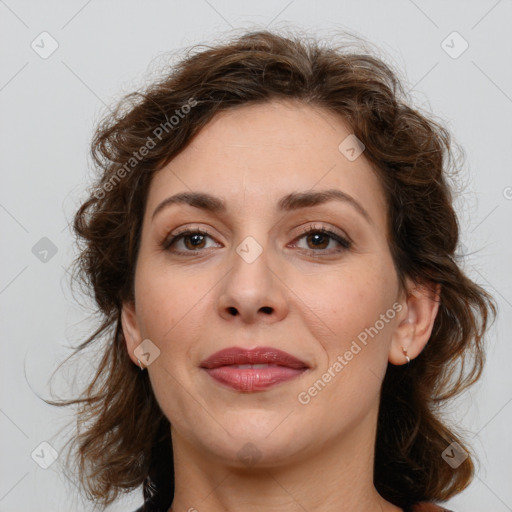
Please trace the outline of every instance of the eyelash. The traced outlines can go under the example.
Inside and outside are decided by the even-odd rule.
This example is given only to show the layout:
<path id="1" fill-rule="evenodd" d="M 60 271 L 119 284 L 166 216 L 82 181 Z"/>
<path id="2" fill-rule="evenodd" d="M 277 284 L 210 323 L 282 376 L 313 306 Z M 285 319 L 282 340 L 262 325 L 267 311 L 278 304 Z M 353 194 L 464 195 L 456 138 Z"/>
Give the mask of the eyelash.
<path id="1" fill-rule="evenodd" d="M 311 225 L 302 230 L 299 236 L 295 240 L 299 240 L 311 234 L 321 234 L 327 236 L 338 243 L 341 247 L 335 250 L 328 252 L 322 249 L 318 250 L 312 249 L 305 251 L 315 254 L 320 252 L 329 255 L 342 252 L 351 249 L 352 245 L 351 241 L 341 236 L 334 232 L 324 228 Z M 179 240 L 192 235 L 199 235 L 211 237 L 209 233 L 200 229 L 188 229 L 165 239 L 161 244 L 161 246 L 164 250 L 169 251 L 171 246 Z M 196 255 L 203 251 L 203 249 L 199 249 L 195 251 L 190 250 L 184 251 L 174 251 L 175 254 L 182 255 Z"/>

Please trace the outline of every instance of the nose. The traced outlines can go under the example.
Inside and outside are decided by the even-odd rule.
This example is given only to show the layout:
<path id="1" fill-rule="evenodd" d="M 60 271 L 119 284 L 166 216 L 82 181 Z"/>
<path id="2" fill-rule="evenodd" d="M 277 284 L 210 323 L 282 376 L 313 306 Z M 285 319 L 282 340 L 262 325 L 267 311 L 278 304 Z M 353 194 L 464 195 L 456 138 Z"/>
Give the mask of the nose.
<path id="1" fill-rule="evenodd" d="M 239 322 L 246 323 L 254 323 L 259 322 L 270 324 L 281 320 L 287 316 L 287 307 L 286 293 L 287 287 L 279 276 L 278 268 L 270 268 L 278 264 L 269 257 L 269 251 L 259 245 L 254 244 L 254 240 L 246 246 L 242 243 L 234 253 L 232 266 L 223 280 L 218 301 L 218 310 L 223 319 L 234 321 L 237 317 Z M 261 248 L 254 253 L 257 247 Z"/>

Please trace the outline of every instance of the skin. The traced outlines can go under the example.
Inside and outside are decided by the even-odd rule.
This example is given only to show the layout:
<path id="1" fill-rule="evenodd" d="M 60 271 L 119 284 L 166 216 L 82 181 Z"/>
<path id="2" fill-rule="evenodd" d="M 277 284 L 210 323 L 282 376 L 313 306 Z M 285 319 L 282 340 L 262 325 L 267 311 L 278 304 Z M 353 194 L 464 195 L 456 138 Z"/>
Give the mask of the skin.
<path id="1" fill-rule="evenodd" d="M 396 365 L 407 363 L 401 347 L 405 347 L 411 360 L 421 352 L 429 338 L 439 305 L 427 286 L 414 286 L 408 279 L 406 291 L 400 289 L 386 237 L 386 201 L 374 171 L 363 155 L 350 162 L 337 147 L 352 132 L 345 121 L 331 112 L 292 101 L 275 100 L 264 104 L 245 106 L 217 115 L 190 145 L 154 176 L 149 190 L 135 277 L 135 303 L 123 304 L 122 323 L 130 358 L 138 365 L 135 349 L 148 338 L 161 352 L 146 365 L 155 396 L 171 424 L 176 485 L 172 511 L 280 511 L 357 512 L 402 510 L 378 495 L 373 483 L 373 462 L 380 389 L 389 362 Z M 218 384 L 198 365 L 215 351 L 230 347 L 273 346 L 304 360 L 311 368 L 299 377 L 260 392 L 244 393 Z M 307 404 L 299 403 L 298 394 L 307 390 L 346 352 L 364 329 L 372 325 L 395 304 L 402 307 L 361 349 Z M 336 189 L 351 195 L 369 213 L 370 223 L 348 203 L 332 202 L 288 212 L 277 212 L 278 199 L 291 192 Z M 203 191 L 226 200 L 227 213 L 215 214 L 184 204 L 169 205 L 152 218 L 153 211 L 166 198 L 178 192 Z M 345 250 L 332 238 L 316 242 L 299 230 L 312 224 L 351 238 L 353 245 Z M 192 239 L 181 239 L 165 251 L 159 243 L 170 234 L 187 227 L 208 231 L 209 236 L 200 238 L 196 255 Z M 262 247 L 262 253 L 250 264 L 235 249 L 250 235 Z M 248 444 L 252 442 L 253 460 L 240 460 Z"/>

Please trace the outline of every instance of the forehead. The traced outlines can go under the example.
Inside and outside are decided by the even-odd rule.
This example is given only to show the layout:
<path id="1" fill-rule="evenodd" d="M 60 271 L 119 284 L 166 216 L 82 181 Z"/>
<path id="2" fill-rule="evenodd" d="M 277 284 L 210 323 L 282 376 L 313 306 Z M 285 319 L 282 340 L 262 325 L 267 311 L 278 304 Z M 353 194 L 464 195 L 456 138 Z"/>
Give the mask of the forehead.
<path id="1" fill-rule="evenodd" d="M 153 177 L 148 198 L 148 211 L 152 212 L 158 204 L 169 196 L 181 192 L 204 192 L 218 196 L 226 202 L 229 211 L 239 213 L 245 209 L 253 214 L 265 214 L 271 209 L 275 209 L 280 199 L 291 192 L 338 189 L 352 196 L 365 207 L 376 223 L 384 227 L 386 210 L 384 197 L 376 175 L 363 154 L 351 162 L 338 148 L 353 133 L 349 125 L 339 116 L 322 108 L 310 106 L 296 101 L 280 100 L 261 104 L 244 106 L 218 114 L 194 139 L 190 145 Z"/>

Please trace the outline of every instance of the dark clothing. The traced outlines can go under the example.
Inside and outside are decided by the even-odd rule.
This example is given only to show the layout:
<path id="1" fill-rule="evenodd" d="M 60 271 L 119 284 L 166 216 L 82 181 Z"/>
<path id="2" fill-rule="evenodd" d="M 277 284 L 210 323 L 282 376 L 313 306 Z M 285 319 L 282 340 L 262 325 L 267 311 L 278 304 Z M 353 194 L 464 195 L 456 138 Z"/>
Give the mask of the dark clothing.
<path id="1" fill-rule="evenodd" d="M 446 509 L 439 505 L 429 502 L 422 502 L 417 504 L 416 504 L 412 507 L 411 512 L 453 512 L 453 511 Z M 406 512 L 408 511 L 403 511 Z"/>
<path id="2" fill-rule="evenodd" d="M 438 505 L 428 502 L 422 502 L 416 504 L 411 507 L 404 508 L 404 512 L 454 512 L 444 508 Z M 144 508 L 144 505 L 138 509 L 134 512 L 167 512 L 167 510 L 159 510 L 155 508 Z"/>

